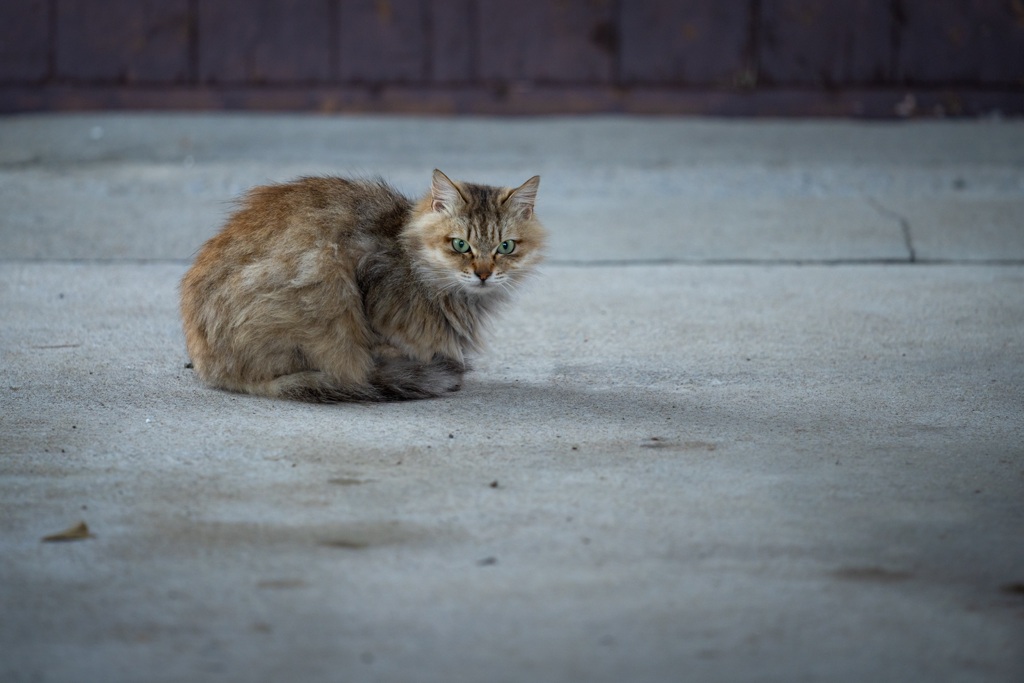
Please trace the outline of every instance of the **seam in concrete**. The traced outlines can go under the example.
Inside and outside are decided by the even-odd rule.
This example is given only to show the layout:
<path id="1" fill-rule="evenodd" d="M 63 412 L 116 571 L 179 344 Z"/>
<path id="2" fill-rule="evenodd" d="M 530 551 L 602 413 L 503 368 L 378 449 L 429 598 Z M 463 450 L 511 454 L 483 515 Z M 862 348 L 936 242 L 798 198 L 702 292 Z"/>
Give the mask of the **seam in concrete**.
<path id="1" fill-rule="evenodd" d="M 601 259 L 584 261 L 578 260 L 548 260 L 546 264 L 564 267 L 626 267 L 649 266 L 795 266 L 881 265 L 904 265 L 908 262 L 902 258 L 826 259 L 794 259 L 789 258 L 767 259 L 745 258 L 706 258 L 704 259 L 633 259 L 629 260 Z"/>
<path id="2" fill-rule="evenodd" d="M 880 203 L 875 197 L 866 197 L 866 202 L 882 215 L 888 218 L 896 220 L 900 226 L 904 242 L 908 255 L 908 260 L 911 264 L 917 262 L 916 252 L 913 243 L 910 223 L 904 216 Z"/>
<path id="3" fill-rule="evenodd" d="M 622 267 L 655 266 L 734 266 L 738 267 L 757 266 L 781 266 L 785 267 L 802 266 L 903 266 L 907 265 L 924 266 L 982 266 L 1011 267 L 1024 265 L 1024 259 L 917 259 L 893 258 L 783 259 L 709 258 L 707 259 L 653 259 L 580 261 L 570 260 L 549 260 L 545 264 L 563 267 Z"/>

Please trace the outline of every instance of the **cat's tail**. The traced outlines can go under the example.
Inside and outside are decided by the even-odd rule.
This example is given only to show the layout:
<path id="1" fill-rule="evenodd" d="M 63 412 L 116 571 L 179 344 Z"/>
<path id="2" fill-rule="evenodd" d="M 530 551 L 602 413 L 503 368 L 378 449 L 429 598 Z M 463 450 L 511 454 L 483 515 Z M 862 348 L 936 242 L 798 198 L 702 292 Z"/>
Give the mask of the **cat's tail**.
<path id="1" fill-rule="evenodd" d="M 335 377 L 320 371 L 303 371 L 280 376 L 270 380 L 243 383 L 239 386 L 227 386 L 223 388 L 262 396 L 321 403 L 394 401 L 420 399 L 436 397 L 459 389 L 466 366 L 456 361 L 438 358 L 426 364 L 407 359 L 390 359 L 386 362 L 378 362 L 367 384 L 343 384 Z"/>
<path id="2" fill-rule="evenodd" d="M 237 386 L 225 386 L 226 389 L 268 397 L 322 403 L 355 402 L 368 402 L 386 400 L 380 390 L 372 386 L 357 384 L 342 384 L 334 377 L 320 371 L 301 371 L 262 381 L 245 382 Z"/>
<path id="3" fill-rule="evenodd" d="M 311 370 L 277 377 L 270 380 L 248 381 L 234 381 L 221 378 L 206 378 L 207 383 L 216 388 L 272 398 L 284 398 L 315 403 L 335 403 L 355 401 L 369 401 L 386 400 L 380 390 L 372 386 L 353 384 L 342 384 L 326 373 Z"/>

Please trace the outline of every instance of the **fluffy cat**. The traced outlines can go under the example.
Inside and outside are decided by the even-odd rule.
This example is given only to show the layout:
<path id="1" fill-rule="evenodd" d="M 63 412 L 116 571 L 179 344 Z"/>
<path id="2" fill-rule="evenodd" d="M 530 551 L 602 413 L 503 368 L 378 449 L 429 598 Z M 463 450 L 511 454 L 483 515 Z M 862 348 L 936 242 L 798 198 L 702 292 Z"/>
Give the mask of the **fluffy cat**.
<path id="1" fill-rule="evenodd" d="M 542 258 L 546 232 L 533 214 L 539 176 L 514 189 L 456 182 L 435 169 L 430 192 L 415 204 L 382 181 L 358 181 L 332 177 L 310 178 L 252 189 L 221 232 L 203 246 L 181 284 L 181 309 L 188 352 L 198 377 L 214 387 L 266 396 L 323 402 L 396 400 L 432 397 L 459 389 L 469 353 L 479 350 L 487 321 Z"/>

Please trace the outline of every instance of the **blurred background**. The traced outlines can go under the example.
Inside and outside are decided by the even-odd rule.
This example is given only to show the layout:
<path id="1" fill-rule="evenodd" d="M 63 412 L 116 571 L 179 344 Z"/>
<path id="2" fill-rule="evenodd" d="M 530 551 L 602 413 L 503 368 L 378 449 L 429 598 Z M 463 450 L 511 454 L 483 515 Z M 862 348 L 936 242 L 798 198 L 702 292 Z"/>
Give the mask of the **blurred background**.
<path id="1" fill-rule="evenodd" d="M 894 117 L 1017 115 L 1024 113 L 1024 0 L 461 0 L 4 0 L 0 5 L 0 108 L 1 112 L 106 109 L 168 109 L 511 114 L 593 113 L 610 112 L 669 114 Z"/>

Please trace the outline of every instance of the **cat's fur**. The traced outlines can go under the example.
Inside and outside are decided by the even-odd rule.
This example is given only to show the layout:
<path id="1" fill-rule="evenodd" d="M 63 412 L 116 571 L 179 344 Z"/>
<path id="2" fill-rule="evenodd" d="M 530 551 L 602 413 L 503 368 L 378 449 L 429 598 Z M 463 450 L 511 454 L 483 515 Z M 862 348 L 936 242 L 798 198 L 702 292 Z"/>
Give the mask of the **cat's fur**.
<path id="1" fill-rule="evenodd" d="M 435 169 L 430 192 L 415 204 L 382 181 L 358 181 L 332 177 L 312 178 L 252 189 L 221 232 L 203 246 L 181 284 L 181 308 L 188 351 L 198 376 L 214 387 L 268 396 L 314 401 L 382 400 L 432 397 L 459 389 L 469 353 L 479 349 L 488 319 L 541 259 L 547 233 L 534 216 L 537 175 L 514 190 L 453 181 Z M 504 256 L 497 251 L 513 239 L 515 250 Z"/>

